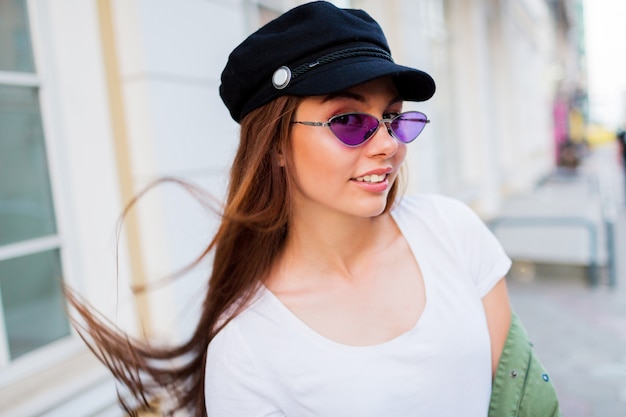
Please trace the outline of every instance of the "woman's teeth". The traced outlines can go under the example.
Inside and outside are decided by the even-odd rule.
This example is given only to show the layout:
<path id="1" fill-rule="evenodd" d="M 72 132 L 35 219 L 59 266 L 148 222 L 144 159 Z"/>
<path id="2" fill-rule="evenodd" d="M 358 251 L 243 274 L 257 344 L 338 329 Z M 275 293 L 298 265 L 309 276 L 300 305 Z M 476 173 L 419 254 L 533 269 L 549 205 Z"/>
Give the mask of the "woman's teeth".
<path id="1" fill-rule="evenodd" d="M 371 175 L 366 175 L 362 177 L 355 178 L 356 181 L 365 182 L 376 183 L 384 181 L 387 175 L 386 174 L 380 175 L 373 174 Z"/>

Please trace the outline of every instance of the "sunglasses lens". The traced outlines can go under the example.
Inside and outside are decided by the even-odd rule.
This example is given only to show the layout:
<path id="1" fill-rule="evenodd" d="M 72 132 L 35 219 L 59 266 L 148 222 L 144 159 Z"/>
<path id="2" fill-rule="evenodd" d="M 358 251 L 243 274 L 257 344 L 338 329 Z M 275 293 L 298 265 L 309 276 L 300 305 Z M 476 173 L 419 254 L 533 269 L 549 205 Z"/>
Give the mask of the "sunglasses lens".
<path id="1" fill-rule="evenodd" d="M 411 111 L 400 114 L 390 122 L 390 127 L 397 139 L 404 143 L 412 142 L 423 130 L 427 122 L 427 117 L 422 112 Z"/>
<path id="2" fill-rule="evenodd" d="M 337 138 L 345 144 L 349 146 L 356 146 L 364 142 L 377 130 L 379 123 L 377 119 L 370 115 L 362 113 L 350 113 L 336 116 L 330 120 L 330 128 Z"/>

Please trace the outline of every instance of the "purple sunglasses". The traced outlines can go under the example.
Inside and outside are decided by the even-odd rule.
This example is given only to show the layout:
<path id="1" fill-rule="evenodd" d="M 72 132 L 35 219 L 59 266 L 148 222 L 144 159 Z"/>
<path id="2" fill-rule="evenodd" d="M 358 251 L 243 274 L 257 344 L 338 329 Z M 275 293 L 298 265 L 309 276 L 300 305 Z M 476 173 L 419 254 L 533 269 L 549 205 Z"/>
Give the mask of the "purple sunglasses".
<path id="1" fill-rule="evenodd" d="M 329 127 L 335 136 L 344 144 L 350 147 L 355 147 L 363 144 L 376 133 L 381 124 L 385 124 L 390 135 L 403 143 L 409 143 L 416 139 L 418 135 L 422 132 L 426 124 L 430 122 L 425 114 L 417 111 L 409 111 L 397 114 L 390 117 L 379 119 L 370 114 L 357 112 L 345 113 L 334 116 L 325 122 L 297 121 L 291 122 L 308 126 L 314 126 Z"/>

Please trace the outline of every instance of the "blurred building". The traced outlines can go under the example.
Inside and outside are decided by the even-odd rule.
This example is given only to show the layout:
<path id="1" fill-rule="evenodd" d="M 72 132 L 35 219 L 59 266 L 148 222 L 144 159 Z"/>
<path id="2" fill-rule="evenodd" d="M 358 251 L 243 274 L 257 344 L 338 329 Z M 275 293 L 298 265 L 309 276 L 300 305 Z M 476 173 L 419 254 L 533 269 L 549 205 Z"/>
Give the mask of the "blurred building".
<path id="1" fill-rule="evenodd" d="M 59 280 L 63 280 L 119 326 L 138 334 L 150 334 L 157 342 L 183 339 L 193 325 L 206 283 L 208 265 L 201 265 L 188 275 L 150 293 L 150 297 L 131 297 L 129 287 L 159 280 L 193 260 L 210 240 L 216 218 L 179 187 L 164 184 L 149 192 L 126 219 L 118 244 L 116 237 L 117 220 L 125 204 L 145 186 L 161 176 L 177 177 L 199 185 L 218 198 L 223 197 L 230 162 L 236 146 L 238 129 L 218 97 L 219 75 L 232 48 L 260 25 L 300 2 L 285 0 L 88 0 L 84 1 L 0 0 L 0 416 L 118 416 L 115 388 L 108 374 L 95 362 L 67 321 Z M 559 140 L 575 135 L 577 111 L 584 118 L 585 77 L 579 0 L 344 0 L 336 5 L 367 9 L 386 30 L 396 62 L 424 69 L 433 75 L 439 88 L 431 102 L 407 105 L 425 111 L 433 121 L 410 150 L 408 162 L 409 192 L 438 192 L 464 199 L 485 217 L 496 215 L 505 196 L 528 188 L 554 167 Z"/>

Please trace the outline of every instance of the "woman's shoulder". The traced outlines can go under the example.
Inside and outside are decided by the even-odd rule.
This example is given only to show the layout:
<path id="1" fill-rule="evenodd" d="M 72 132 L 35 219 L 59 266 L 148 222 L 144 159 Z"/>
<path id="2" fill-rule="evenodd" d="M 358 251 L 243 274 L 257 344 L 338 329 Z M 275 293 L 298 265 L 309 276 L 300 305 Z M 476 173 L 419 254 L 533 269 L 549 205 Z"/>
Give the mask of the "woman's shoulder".
<path id="1" fill-rule="evenodd" d="M 265 311 L 269 308 L 265 287 L 261 287 L 254 294 L 243 306 L 239 303 L 235 303 L 228 311 L 223 314 L 218 326 L 221 327 L 210 343 L 210 349 L 217 351 L 231 352 L 235 349 L 241 348 L 245 345 L 244 341 L 246 338 L 242 335 L 258 325 L 258 318 L 265 315 Z"/>
<path id="2" fill-rule="evenodd" d="M 418 194 L 404 197 L 393 211 L 392 215 L 402 230 L 415 232 L 419 230 L 421 234 L 428 233 L 436 239 L 451 239 L 459 244 L 476 242 L 477 237 L 484 237 L 488 239 L 494 239 L 486 225 L 480 217 L 471 207 L 461 200 L 438 194 Z"/>

